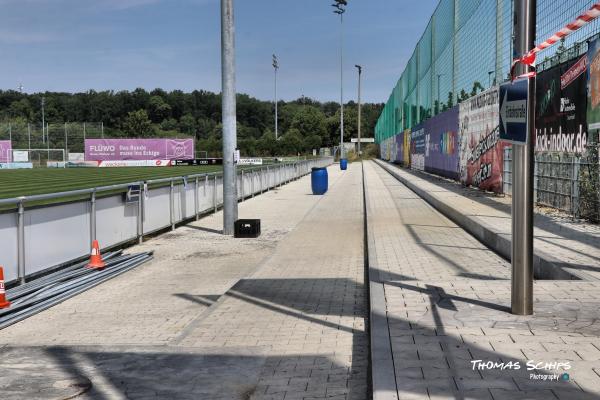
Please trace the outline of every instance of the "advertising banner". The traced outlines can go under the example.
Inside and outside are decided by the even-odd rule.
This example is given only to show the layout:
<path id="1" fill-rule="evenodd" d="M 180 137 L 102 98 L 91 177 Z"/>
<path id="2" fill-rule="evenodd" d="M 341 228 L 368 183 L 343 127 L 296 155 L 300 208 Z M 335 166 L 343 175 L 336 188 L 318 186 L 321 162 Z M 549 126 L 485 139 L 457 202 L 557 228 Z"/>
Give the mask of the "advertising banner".
<path id="1" fill-rule="evenodd" d="M 467 186 L 474 186 L 484 190 L 501 193 L 503 189 L 503 156 L 504 150 L 509 144 L 499 140 L 499 90 L 497 86 L 470 98 L 459 105 L 460 135 L 460 181 Z"/>
<path id="2" fill-rule="evenodd" d="M 12 149 L 12 144 L 10 140 L 0 140 L 0 163 L 10 163 L 11 161 Z"/>
<path id="3" fill-rule="evenodd" d="M 194 144 L 193 139 L 85 139 L 85 161 L 110 161 L 133 160 L 161 160 L 194 159 Z"/>
<path id="4" fill-rule="evenodd" d="M 263 165 L 263 159 L 261 158 L 240 158 L 240 159 L 237 164 L 240 165 Z M 316 156 L 316 149 L 314 152 Z"/>
<path id="5" fill-rule="evenodd" d="M 171 160 L 114 160 L 103 160 L 97 162 L 99 168 L 116 167 L 167 167 L 172 165 Z"/>
<path id="6" fill-rule="evenodd" d="M 421 170 L 458 180 L 459 176 L 458 141 L 458 107 L 454 107 L 414 127 L 411 134 L 411 168 Z"/>
<path id="7" fill-rule="evenodd" d="M 12 154 L 13 156 L 13 162 L 29 162 L 29 152 L 25 150 L 26 151 L 20 150 L 13 150 Z"/>
<path id="8" fill-rule="evenodd" d="M 425 141 L 426 137 L 425 133 L 424 124 L 419 124 L 412 128 L 411 135 L 411 149 L 410 153 L 411 163 L 411 169 L 423 171 L 425 170 L 425 154 L 426 146 Z"/>
<path id="9" fill-rule="evenodd" d="M 405 133 L 404 131 L 394 136 L 396 143 L 396 150 L 397 152 L 394 158 L 394 162 L 398 164 L 404 165 L 404 144 L 405 146 L 404 139 Z"/>
<path id="10" fill-rule="evenodd" d="M 174 160 L 171 165 L 178 166 L 191 166 L 214 165 L 223 165 L 223 158 L 207 158 L 203 159 L 199 159 L 179 160 Z"/>
<path id="11" fill-rule="evenodd" d="M 411 130 L 407 128 L 404 132 L 403 139 L 404 142 L 403 147 L 403 165 L 406 167 L 410 167 L 411 164 L 410 159 L 410 152 L 411 134 Z"/>
<path id="12" fill-rule="evenodd" d="M 536 80 L 536 127 L 535 152 L 553 152 L 584 153 L 587 142 L 587 124 L 586 120 L 587 108 L 586 100 L 587 70 L 587 55 L 579 59 L 562 64 L 538 74 Z"/>
<path id="13" fill-rule="evenodd" d="M 589 43 L 586 61 L 587 61 L 587 123 L 590 130 L 600 129 L 600 39 L 596 39 Z"/>

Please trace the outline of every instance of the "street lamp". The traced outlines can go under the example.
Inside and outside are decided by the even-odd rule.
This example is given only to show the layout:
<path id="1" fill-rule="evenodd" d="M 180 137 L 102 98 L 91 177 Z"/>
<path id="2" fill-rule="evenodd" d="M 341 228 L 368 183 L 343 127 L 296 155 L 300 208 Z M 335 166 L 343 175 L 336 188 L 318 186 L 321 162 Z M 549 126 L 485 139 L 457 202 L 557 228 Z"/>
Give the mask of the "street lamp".
<path id="1" fill-rule="evenodd" d="M 347 0 L 335 0 L 335 3 L 331 6 L 335 8 L 334 13 L 340 15 L 340 104 L 341 108 L 340 115 L 340 163 L 342 166 L 342 161 L 341 161 L 344 157 L 343 140 L 344 142 L 344 115 L 343 92 L 343 15 L 345 12 L 345 8 L 347 5 Z"/>
<path id="2" fill-rule="evenodd" d="M 278 112 L 277 85 L 277 74 L 279 67 L 277 56 L 273 53 L 272 63 L 274 70 L 274 80 L 275 84 L 274 86 L 275 94 L 274 98 L 275 106 L 275 135 L 276 141 L 278 138 Z"/>
<path id="3" fill-rule="evenodd" d="M 358 155 L 360 158 L 361 154 L 361 82 L 362 66 L 358 65 L 354 65 L 358 70 Z"/>

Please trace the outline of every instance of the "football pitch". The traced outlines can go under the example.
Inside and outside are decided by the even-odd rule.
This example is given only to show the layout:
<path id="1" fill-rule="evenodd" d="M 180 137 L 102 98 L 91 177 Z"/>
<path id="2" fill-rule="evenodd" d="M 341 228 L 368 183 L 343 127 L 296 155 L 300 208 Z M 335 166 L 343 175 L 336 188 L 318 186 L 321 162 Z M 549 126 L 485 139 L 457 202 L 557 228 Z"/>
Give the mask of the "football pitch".
<path id="1" fill-rule="evenodd" d="M 161 167 L 157 168 L 145 167 L 99 168 L 68 168 L 64 169 L 44 168 L 12 170 L 0 170 L 0 199 L 60 192 L 141 181 L 171 177 L 183 176 L 221 171 L 223 166 L 181 166 L 179 167 Z"/>

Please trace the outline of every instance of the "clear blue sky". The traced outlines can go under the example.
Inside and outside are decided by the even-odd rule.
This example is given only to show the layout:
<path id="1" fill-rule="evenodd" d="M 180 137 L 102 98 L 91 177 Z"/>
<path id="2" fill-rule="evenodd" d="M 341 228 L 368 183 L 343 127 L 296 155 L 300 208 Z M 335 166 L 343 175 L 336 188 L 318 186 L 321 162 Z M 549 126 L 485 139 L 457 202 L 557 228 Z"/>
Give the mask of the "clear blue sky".
<path id="1" fill-rule="evenodd" d="M 201 89 L 220 92 L 220 0 L 0 0 L 0 89 L 14 89 L 21 82 L 27 92 L 51 91 L 132 90 L 137 87 L 190 90 Z M 237 90 L 265 100 L 273 99 L 273 75 L 270 56 L 274 51 L 280 58 L 279 88 L 280 98 L 291 100 L 303 95 L 320 100 L 339 100 L 339 16 L 332 14 L 331 0 L 235 0 L 236 36 Z M 366 101 L 381 102 L 386 100 L 437 4 L 437 0 L 350 0 L 344 21 L 345 37 L 345 100 L 356 98 L 356 63 L 364 65 L 364 86 L 363 97 Z"/>

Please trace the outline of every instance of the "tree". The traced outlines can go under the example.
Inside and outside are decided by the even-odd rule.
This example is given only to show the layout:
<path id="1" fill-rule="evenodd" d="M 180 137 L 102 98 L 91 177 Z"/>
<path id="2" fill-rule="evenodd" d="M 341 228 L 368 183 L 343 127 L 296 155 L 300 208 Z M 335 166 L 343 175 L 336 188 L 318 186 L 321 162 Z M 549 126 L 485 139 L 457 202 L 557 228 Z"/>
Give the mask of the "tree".
<path id="1" fill-rule="evenodd" d="M 149 103 L 150 115 L 152 122 L 157 123 L 161 122 L 165 119 L 169 117 L 171 113 L 171 106 L 164 101 L 162 97 L 158 96 L 151 96 Z"/>
<path id="2" fill-rule="evenodd" d="M 142 136 L 140 137 L 149 136 L 153 131 L 153 126 L 151 121 L 149 120 L 147 112 L 144 110 L 137 110 L 139 111 L 129 112 L 124 122 L 123 126 L 123 130 L 129 134 L 133 136 Z"/>
<path id="3" fill-rule="evenodd" d="M 196 119 L 190 114 L 185 114 L 180 120 L 179 127 L 180 131 L 190 134 L 191 134 L 195 133 L 196 127 Z"/>
<path id="4" fill-rule="evenodd" d="M 296 129 L 304 138 L 313 135 L 321 137 L 325 136 L 327 132 L 326 125 L 326 118 L 324 113 L 316 107 L 312 106 L 301 106 L 296 112 L 292 119 L 291 126 L 292 129 Z"/>

